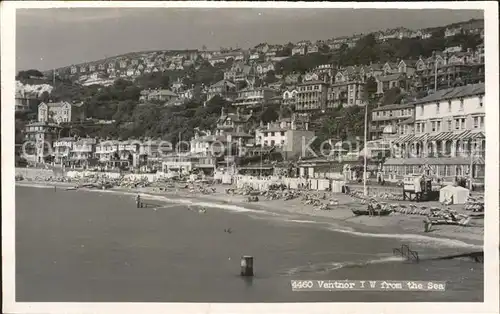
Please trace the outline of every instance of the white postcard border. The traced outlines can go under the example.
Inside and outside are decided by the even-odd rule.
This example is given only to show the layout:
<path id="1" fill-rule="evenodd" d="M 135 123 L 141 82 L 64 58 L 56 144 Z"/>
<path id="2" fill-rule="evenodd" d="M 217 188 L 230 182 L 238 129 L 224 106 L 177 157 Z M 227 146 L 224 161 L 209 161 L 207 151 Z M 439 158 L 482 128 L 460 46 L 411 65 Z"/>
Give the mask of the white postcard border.
<path id="1" fill-rule="evenodd" d="M 312 2 L 205 2 L 103 2 L 85 1 L 80 2 L 64 1 L 3 1 L 1 5 L 1 71 L 2 123 L 1 128 L 2 142 L 2 228 L 3 264 L 3 313 L 175 313 L 368 313 L 498 313 L 499 305 L 499 220 L 498 201 L 499 193 L 498 176 L 499 172 L 498 159 L 498 98 L 498 4 L 494 2 L 382 2 L 363 3 L 349 2 L 344 3 Z M 486 120 L 488 144 L 486 148 L 487 161 L 486 170 L 488 176 L 485 186 L 486 211 L 488 218 L 485 222 L 484 261 L 485 268 L 484 295 L 484 303 L 277 303 L 249 303 L 243 304 L 221 303 L 37 303 L 15 302 L 15 210 L 14 153 L 14 107 L 13 102 L 15 91 L 15 8 L 51 8 L 54 7 L 135 7 L 230 7 L 245 8 L 249 7 L 270 8 L 374 8 L 427 9 L 484 9 L 485 28 L 486 92 Z"/>

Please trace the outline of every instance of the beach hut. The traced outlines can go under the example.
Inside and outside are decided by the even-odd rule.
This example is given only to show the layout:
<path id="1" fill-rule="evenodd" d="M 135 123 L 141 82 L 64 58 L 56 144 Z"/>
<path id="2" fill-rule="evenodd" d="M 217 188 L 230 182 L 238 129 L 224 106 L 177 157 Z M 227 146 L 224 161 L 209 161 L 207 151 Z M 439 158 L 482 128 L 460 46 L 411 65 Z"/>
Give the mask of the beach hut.
<path id="1" fill-rule="evenodd" d="M 440 190 L 440 195 L 439 199 L 441 203 L 452 198 L 453 202 L 453 204 L 464 204 L 466 203 L 469 196 L 469 190 L 465 188 L 458 186 L 453 186 L 449 185 L 444 187 Z"/>

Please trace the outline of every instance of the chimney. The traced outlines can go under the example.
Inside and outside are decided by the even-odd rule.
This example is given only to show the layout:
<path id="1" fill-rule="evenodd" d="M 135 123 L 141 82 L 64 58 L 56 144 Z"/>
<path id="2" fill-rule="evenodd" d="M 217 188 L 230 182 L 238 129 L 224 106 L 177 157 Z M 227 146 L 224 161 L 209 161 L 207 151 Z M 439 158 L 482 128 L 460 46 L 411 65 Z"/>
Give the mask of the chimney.
<path id="1" fill-rule="evenodd" d="M 269 121 L 267 124 L 267 127 L 269 130 L 271 125 Z"/>

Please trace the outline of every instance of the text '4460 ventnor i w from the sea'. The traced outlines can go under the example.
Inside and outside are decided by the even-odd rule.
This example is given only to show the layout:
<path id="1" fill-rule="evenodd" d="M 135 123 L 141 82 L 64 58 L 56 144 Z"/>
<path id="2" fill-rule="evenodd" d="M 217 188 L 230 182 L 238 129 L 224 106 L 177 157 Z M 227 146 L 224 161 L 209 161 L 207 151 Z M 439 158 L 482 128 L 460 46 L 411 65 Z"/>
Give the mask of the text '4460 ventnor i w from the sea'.
<path id="1" fill-rule="evenodd" d="M 291 280 L 291 286 L 293 291 L 375 291 L 425 291 L 430 292 L 432 291 L 441 292 L 446 290 L 446 282 L 438 281 L 411 281 L 401 280 L 397 281 L 391 280 L 386 281 L 384 280 Z"/>

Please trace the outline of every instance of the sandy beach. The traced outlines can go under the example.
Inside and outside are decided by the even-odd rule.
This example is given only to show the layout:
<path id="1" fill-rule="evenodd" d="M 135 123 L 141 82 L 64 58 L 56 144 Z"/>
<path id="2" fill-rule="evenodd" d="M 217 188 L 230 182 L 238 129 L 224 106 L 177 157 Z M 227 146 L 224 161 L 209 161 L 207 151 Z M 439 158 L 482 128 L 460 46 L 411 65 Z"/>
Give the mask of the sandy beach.
<path id="1" fill-rule="evenodd" d="M 351 209 L 365 209 L 366 205 L 348 195 L 336 193 L 327 193 L 328 199 L 336 199 L 338 203 L 333 210 L 317 210 L 314 206 L 305 204 L 298 198 L 290 200 L 267 200 L 263 197 L 257 202 L 247 203 L 247 196 L 226 194 L 226 189 L 232 187 L 227 185 L 211 185 L 210 187 L 215 189 L 215 193 L 205 194 L 185 188 L 182 184 L 176 184 L 176 187 L 161 191 L 155 187 L 131 188 L 118 187 L 110 189 L 110 191 L 126 193 L 140 193 L 145 201 L 157 204 L 165 202 L 173 202 L 181 200 L 189 200 L 202 202 L 206 205 L 213 204 L 230 204 L 252 209 L 276 213 L 304 216 L 315 221 L 327 222 L 340 229 L 378 234 L 403 234 L 416 235 L 461 241 L 475 245 L 482 245 L 484 236 L 484 219 L 473 219 L 469 226 L 438 225 L 433 227 L 431 232 L 424 232 L 423 223 L 424 217 L 394 213 L 388 216 L 377 217 L 361 216 L 354 216 Z M 75 186 L 75 183 L 67 182 L 37 181 L 20 181 L 15 184 L 22 186 L 54 186 L 61 189 Z M 442 207 L 438 202 L 426 202 L 421 204 L 430 207 Z M 449 208 L 466 213 L 462 205 L 453 205 Z M 391 204 L 402 203 L 408 205 L 408 202 L 386 201 Z M 160 199 L 165 196 L 165 200 Z"/>

